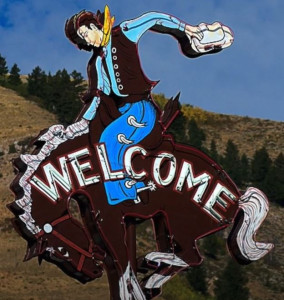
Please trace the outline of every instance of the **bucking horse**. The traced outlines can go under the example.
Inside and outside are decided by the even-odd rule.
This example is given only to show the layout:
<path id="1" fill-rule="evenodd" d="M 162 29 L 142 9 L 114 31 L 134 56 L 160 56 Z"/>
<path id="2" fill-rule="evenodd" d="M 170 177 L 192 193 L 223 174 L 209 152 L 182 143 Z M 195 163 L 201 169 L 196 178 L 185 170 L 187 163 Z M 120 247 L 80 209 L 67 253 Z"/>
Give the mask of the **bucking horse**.
<path id="1" fill-rule="evenodd" d="M 227 242 L 230 255 L 242 264 L 247 264 L 261 258 L 273 248 L 273 244 L 257 242 L 255 238 L 256 232 L 264 220 L 268 212 L 268 200 L 262 192 L 255 188 L 248 188 L 246 192 L 242 193 L 221 166 L 203 152 L 193 147 L 175 143 L 173 137 L 166 132 L 178 112 L 178 97 L 169 100 L 162 113 L 160 109 L 154 131 L 137 145 L 129 145 L 124 156 L 124 169 L 116 172 L 111 170 L 105 145 L 99 142 L 100 135 L 106 126 L 121 114 L 112 99 L 104 95 L 95 118 L 90 122 L 81 118 L 90 104 L 86 104 L 74 123 L 66 127 L 62 125 L 55 125 L 41 132 L 33 142 L 34 148 L 32 154 L 24 154 L 12 162 L 17 173 L 11 187 L 16 199 L 7 206 L 14 214 L 13 225 L 18 232 L 28 243 L 25 261 L 35 257 L 54 263 L 68 275 L 84 283 L 91 281 L 102 276 L 105 269 L 109 282 L 111 299 L 152 299 L 161 293 L 162 285 L 181 271 L 201 264 L 202 260 L 196 242 L 201 238 L 232 226 Z M 103 182 L 128 177 L 127 183 L 130 187 L 137 182 L 143 181 L 145 185 L 138 190 L 138 198 L 134 201 L 125 201 L 115 205 L 108 205 Z M 152 220 L 156 250 L 137 258 L 135 226 L 148 219 Z M 72 200 L 76 202 L 80 210 L 82 223 L 77 220 L 72 212 L 71 205 Z"/>

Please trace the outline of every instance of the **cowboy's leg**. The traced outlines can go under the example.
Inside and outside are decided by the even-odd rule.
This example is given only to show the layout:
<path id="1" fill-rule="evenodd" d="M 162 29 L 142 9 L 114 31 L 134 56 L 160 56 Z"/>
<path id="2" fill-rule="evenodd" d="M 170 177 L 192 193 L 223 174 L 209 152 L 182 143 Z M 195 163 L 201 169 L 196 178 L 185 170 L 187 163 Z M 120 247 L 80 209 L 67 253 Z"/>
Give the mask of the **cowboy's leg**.
<path id="1" fill-rule="evenodd" d="M 131 146 L 136 144 L 143 140 L 152 130 L 154 126 L 156 118 L 156 112 L 151 102 L 144 100 L 127 105 L 121 109 L 122 115 L 108 126 L 104 131 L 99 142 L 104 143 L 108 157 L 110 166 L 112 171 L 124 170 L 123 160 L 125 151 Z M 135 182 L 130 178 L 126 178 L 119 180 L 105 182 L 105 187 L 109 203 L 110 204 L 117 204 L 125 200 L 136 199 L 137 194 Z"/>

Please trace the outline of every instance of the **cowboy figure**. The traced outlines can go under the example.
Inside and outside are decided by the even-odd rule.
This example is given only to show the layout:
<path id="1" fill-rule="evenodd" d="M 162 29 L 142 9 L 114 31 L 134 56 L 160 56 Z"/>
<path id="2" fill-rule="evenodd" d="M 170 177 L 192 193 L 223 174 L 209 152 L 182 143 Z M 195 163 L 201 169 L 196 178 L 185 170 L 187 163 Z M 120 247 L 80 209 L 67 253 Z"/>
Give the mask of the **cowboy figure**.
<path id="1" fill-rule="evenodd" d="M 190 25 L 168 14 L 155 12 L 148 12 L 137 18 L 125 21 L 113 28 L 114 17 L 111 17 L 108 5 L 102 14 L 99 10 L 96 14 L 88 11 L 82 11 L 72 16 L 66 23 L 65 32 L 70 41 L 80 49 L 94 52 L 88 64 L 88 71 L 89 87 L 82 100 L 91 103 L 88 109 L 83 116 L 83 120 L 91 121 L 94 117 L 98 106 L 104 94 L 110 97 L 116 102 L 121 115 L 105 128 L 101 136 L 100 141 L 105 147 L 112 171 L 123 170 L 123 160 L 125 151 L 131 146 L 137 144 L 150 134 L 156 121 L 156 110 L 151 97 L 151 91 L 157 83 L 150 80 L 146 77 L 141 67 L 138 50 L 138 43 L 142 35 L 148 30 L 173 36 L 177 40 L 182 51 L 185 56 L 192 58 L 205 54 L 217 52 L 231 45 L 233 41 L 233 34 L 229 28 L 218 22 L 211 24 L 202 23 L 197 26 Z M 138 182 L 128 177 L 112 180 L 104 182 L 109 205 L 114 205 L 126 200 L 138 200 L 137 190 L 145 186 L 143 182 Z"/>

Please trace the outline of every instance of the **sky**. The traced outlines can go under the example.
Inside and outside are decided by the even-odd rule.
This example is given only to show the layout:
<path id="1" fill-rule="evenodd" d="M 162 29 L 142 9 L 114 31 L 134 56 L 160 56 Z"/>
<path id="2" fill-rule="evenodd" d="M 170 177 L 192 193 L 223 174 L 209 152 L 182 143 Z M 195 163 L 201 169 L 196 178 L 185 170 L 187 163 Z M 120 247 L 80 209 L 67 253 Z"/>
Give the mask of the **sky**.
<path id="1" fill-rule="evenodd" d="M 148 32 L 141 39 L 139 45 L 139 51 L 144 71 L 151 80 L 161 80 L 152 92 L 161 93 L 170 98 L 181 91 L 181 103 L 197 106 L 209 111 L 220 113 L 254 117 L 279 121 L 284 121 L 283 81 L 284 77 L 284 40 L 283 36 L 284 24 L 284 0 L 202 0 L 198 1 L 188 0 L 145 0 L 141 1 L 119 0 L 98 1 L 89 0 L 0 0 L 0 54 L 5 57 L 9 68 L 16 62 L 24 75 L 30 73 L 36 66 L 40 66 L 44 71 L 54 74 L 57 70 L 65 68 L 69 73 L 76 69 L 86 78 L 86 66 L 91 53 L 77 50 L 66 38 L 64 34 L 64 26 L 66 19 L 83 9 L 96 12 L 98 8 L 103 11 L 105 3 L 109 5 L 111 13 L 116 19 L 115 24 L 137 17 L 148 11 L 156 11 L 168 13 L 175 16 L 189 24 L 195 25 L 202 22 L 211 23 L 219 21 L 228 26 L 233 30 L 235 38 L 233 45 L 217 54 L 205 56 L 195 59 L 189 59 L 182 55 L 175 40 L 169 36 Z"/>

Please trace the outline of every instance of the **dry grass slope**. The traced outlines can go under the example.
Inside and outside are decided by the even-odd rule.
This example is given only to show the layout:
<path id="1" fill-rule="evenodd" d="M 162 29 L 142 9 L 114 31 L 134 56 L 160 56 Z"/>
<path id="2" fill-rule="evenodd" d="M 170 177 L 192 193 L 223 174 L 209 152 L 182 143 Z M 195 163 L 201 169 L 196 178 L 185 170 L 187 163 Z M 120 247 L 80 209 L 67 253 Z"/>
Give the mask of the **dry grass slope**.
<path id="1" fill-rule="evenodd" d="M 9 154 L 9 146 L 14 145 L 14 143 L 29 138 L 36 137 L 41 130 L 55 123 L 56 123 L 56 118 L 51 114 L 41 109 L 34 103 L 24 99 L 16 94 L 14 91 L 6 89 L 0 86 L 0 151 L 5 154 L 0 157 L 0 173 L 2 174 L 2 178 L 0 178 L 0 190 L 1 200 L 7 201 L 9 197 L 12 200 L 8 187 L 13 177 L 11 160 L 15 154 Z M 2 217 L 3 218 L 11 215 L 1 206 L 0 212 Z"/>
<path id="2" fill-rule="evenodd" d="M 24 137 L 37 135 L 40 130 L 56 122 L 56 118 L 50 113 L 40 108 L 34 103 L 24 99 L 16 94 L 14 91 L 4 88 L 0 86 L 0 142 L 0 146 L 6 149 L 9 143 L 22 139 Z"/>
<path id="3" fill-rule="evenodd" d="M 13 201 L 13 196 L 9 189 L 9 185 L 12 181 L 14 177 L 11 160 L 19 155 L 15 153 L 9 153 L 9 145 L 12 145 L 15 141 L 19 141 L 29 138 L 36 137 L 41 130 L 57 123 L 55 116 L 40 108 L 33 102 L 26 100 L 19 96 L 13 91 L 0 87 L 0 151 L 6 153 L 0 156 L 0 192 L 1 197 L 0 214 L 0 293 L 0 300 L 12 300 L 16 299 L 25 300 L 36 300 L 79 299 L 83 300 L 94 299 L 108 299 L 108 285 L 106 275 L 96 281 L 83 286 L 78 282 L 70 278 L 55 266 L 44 262 L 40 268 L 36 259 L 24 263 L 23 259 L 26 247 L 26 242 L 16 234 L 9 223 L 12 216 L 5 205 Z"/>

